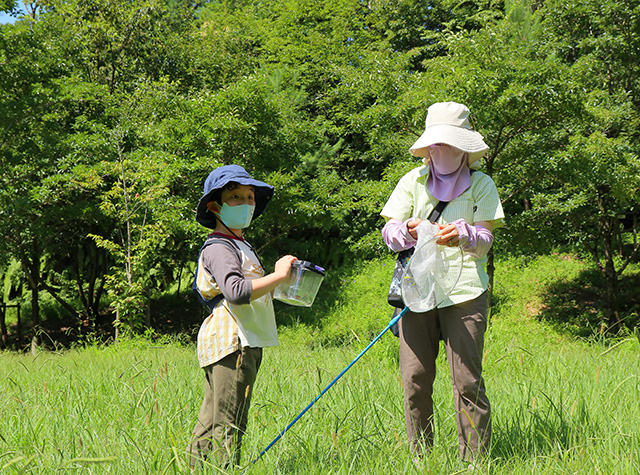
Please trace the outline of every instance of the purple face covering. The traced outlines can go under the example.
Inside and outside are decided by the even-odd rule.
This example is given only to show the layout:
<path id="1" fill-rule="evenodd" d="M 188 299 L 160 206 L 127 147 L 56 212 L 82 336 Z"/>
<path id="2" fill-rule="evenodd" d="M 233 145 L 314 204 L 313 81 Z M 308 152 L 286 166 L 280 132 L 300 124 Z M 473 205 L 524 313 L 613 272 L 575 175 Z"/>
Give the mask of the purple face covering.
<path id="1" fill-rule="evenodd" d="M 429 164 L 430 170 L 427 182 L 428 189 L 433 196 L 440 201 L 448 202 L 460 196 L 470 185 L 470 170 L 468 164 L 468 157 L 466 153 L 453 147 L 446 145 L 437 144 L 429 147 L 429 153 L 430 157 L 429 162 L 425 158 L 425 163 Z"/>

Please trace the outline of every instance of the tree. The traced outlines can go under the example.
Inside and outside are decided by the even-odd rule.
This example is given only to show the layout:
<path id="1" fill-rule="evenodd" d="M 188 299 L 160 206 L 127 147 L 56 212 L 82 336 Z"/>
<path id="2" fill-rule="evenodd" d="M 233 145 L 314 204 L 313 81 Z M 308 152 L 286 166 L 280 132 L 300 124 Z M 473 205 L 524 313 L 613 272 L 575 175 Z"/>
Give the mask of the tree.
<path id="1" fill-rule="evenodd" d="M 36 330 L 39 324 L 39 290 L 46 290 L 76 318 L 80 313 L 70 288 L 75 288 L 86 318 L 92 321 L 99 312 L 105 273 L 110 265 L 109 259 L 87 236 L 98 231 L 108 236 L 117 227 L 110 216 L 94 212 L 98 201 L 96 173 L 102 158 L 117 156 L 105 141 L 117 115 L 111 115 L 112 103 L 120 99 L 118 94 L 133 90 L 148 77 L 160 77 L 173 72 L 169 48 L 160 48 L 162 38 L 168 38 L 166 23 L 160 22 L 163 10 L 154 2 L 108 2 L 88 4 L 80 2 L 50 2 L 46 11 L 29 24 L 6 25 L 0 31 L 1 69 L 0 90 L 2 118 L 0 124 L 5 132 L 0 148 L 2 163 L 2 232 L 13 254 L 21 260 L 32 292 L 32 321 Z"/>
<path id="2" fill-rule="evenodd" d="M 112 145 L 117 151 L 117 161 L 111 163 L 101 162 L 107 175 L 118 177 L 102 197 L 101 209 L 108 216 L 116 221 L 117 240 L 107 239 L 97 234 L 91 235 L 99 246 L 108 250 L 116 260 L 112 273 L 107 276 L 107 287 L 116 316 L 114 323 L 116 342 L 122 327 L 132 332 L 139 330 L 144 323 L 144 310 L 147 306 L 146 291 L 148 287 L 149 262 L 162 237 L 162 230 L 159 225 L 153 223 L 150 216 L 150 203 L 163 198 L 163 187 L 155 184 L 153 169 L 146 162 L 149 157 L 144 156 L 131 160 L 133 153 L 127 153 L 124 147 L 125 132 L 119 123 L 112 132 Z"/>
<path id="3" fill-rule="evenodd" d="M 16 9 L 17 5 L 17 0 L 0 0 L 0 11 L 5 12 L 12 12 Z"/>
<path id="4" fill-rule="evenodd" d="M 554 162 L 562 172 L 562 178 L 570 177 L 569 182 L 557 183 L 559 190 L 555 200 L 542 199 L 547 207 L 555 202 L 555 208 L 573 225 L 571 237 L 586 248 L 603 277 L 607 307 L 607 328 L 621 331 L 624 323 L 617 296 L 620 278 L 630 262 L 638 255 L 639 247 L 636 237 L 638 230 L 637 216 L 640 197 L 638 190 L 638 170 L 640 110 L 639 68 L 640 52 L 640 19 L 637 14 L 640 5 L 637 1 L 603 2 L 583 0 L 568 7 L 564 3 L 546 2 L 544 8 L 548 50 L 568 65 L 576 82 L 586 91 L 585 102 L 588 113 L 585 121 L 574 123 L 572 136 L 566 149 L 559 152 Z"/>
<path id="5" fill-rule="evenodd" d="M 9 252 L 21 262 L 31 293 L 31 316 L 34 329 L 33 344 L 37 343 L 40 322 L 39 307 L 39 293 L 46 285 L 46 269 L 41 269 L 41 261 L 46 252 L 48 237 L 42 218 L 47 216 L 48 204 L 40 201 L 32 193 L 33 187 L 39 186 L 43 179 L 53 173 L 58 140 L 62 132 L 56 114 L 51 112 L 59 91 L 55 80 L 66 67 L 42 47 L 47 38 L 45 31 L 24 22 L 17 21 L 15 25 L 4 25 L 0 30 L 0 49 L 2 57 L 0 64 L 0 127 L 3 132 L 0 144 L 0 164 L 2 171 L 0 178 L 0 230 L 3 245 L 9 247 Z"/>

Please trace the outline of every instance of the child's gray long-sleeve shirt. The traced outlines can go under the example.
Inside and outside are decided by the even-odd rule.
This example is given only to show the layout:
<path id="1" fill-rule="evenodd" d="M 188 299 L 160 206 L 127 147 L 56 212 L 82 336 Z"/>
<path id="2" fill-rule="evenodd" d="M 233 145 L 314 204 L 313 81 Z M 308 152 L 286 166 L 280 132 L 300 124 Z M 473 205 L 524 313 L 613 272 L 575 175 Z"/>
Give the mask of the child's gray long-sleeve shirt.
<path id="1" fill-rule="evenodd" d="M 243 347 L 266 347 L 278 345 L 276 322 L 272 300 L 270 293 L 251 301 L 252 279 L 264 277 L 264 270 L 258 257 L 246 241 L 221 236 L 221 240 L 215 239 L 204 247 L 199 256 L 196 277 L 198 291 L 206 301 L 212 299 L 221 293 L 225 298 L 220 305 L 216 305 L 202 323 L 198 336 L 197 352 L 200 366 L 205 367 L 218 361 L 227 355 Z"/>
<path id="2" fill-rule="evenodd" d="M 208 274 L 212 276 L 227 301 L 232 304 L 237 305 L 249 304 L 251 299 L 252 284 L 250 280 L 245 278 L 242 271 L 242 263 L 238 252 L 234 252 L 227 244 L 220 242 L 214 242 L 203 250 L 202 258 L 205 270 Z"/>

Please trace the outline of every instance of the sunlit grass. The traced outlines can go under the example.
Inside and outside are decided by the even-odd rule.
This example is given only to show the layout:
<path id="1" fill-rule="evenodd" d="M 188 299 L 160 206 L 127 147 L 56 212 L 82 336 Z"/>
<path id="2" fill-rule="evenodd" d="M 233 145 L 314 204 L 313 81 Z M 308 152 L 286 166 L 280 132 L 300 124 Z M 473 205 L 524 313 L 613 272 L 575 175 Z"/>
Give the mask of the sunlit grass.
<path id="1" fill-rule="evenodd" d="M 576 263 L 548 258 L 523 267 L 514 262 L 500 263 L 497 284 L 499 305 L 486 336 L 485 375 L 494 415 L 492 452 L 481 472 L 500 474 L 635 474 L 640 472 L 640 347 L 634 335 L 615 341 L 577 341 L 535 318 L 545 282 L 575 272 Z M 188 474 L 185 451 L 201 400 L 203 382 L 192 345 L 155 345 L 135 340 L 114 346 L 32 355 L 0 353 L 0 473 Z M 454 411 L 446 359 L 440 357 L 436 385 L 436 442 L 431 456 L 416 464 L 405 443 L 401 388 L 397 367 L 397 339 L 387 333 L 255 464 L 251 463 L 277 435 L 368 344 L 368 327 L 358 322 L 350 345 L 337 345 L 334 338 L 328 338 L 329 347 L 317 341 L 321 326 L 308 333 L 305 326 L 282 328 L 280 347 L 267 349 L 256 386 L 242 460 L 248 474 L 327 474 L 466 473 L 466 467 L 458 458 Z M 334 310 L 346 321 L 358 302 Z M 204 473 L 223 473 L 212 467 Z M 351 288 L 351 301 L 359 294 Z M 386 320 L 375 324 L 384 329 Z"/>

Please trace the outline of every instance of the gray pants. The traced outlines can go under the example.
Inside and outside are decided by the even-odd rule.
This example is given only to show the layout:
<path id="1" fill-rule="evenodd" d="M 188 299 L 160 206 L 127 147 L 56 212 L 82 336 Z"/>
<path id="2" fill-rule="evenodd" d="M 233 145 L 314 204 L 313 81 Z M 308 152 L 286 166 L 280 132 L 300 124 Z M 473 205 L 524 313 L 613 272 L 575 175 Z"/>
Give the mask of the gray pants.
<path id="1" fill-rule="evenodd" d="M 470 461 L 488 450 L 491 436 L 490 404 L 485 392 L 485 384 L 481 375 L 484 339 L 487 323 L 487 299 L 486 292 L 476 299 L 456 305 L 423 313 L 406 312 L 400 320 L 400 366 L 404 390 L 404 406 L 407 435 L 413 450 L 432 446 L 434 430 L 432 393 L 436 372 L 436 360 L 439 350 L 439 338 L 444 341 L 451 374 L 456 412 L 460 454 L 463 460 Z"/>
<path id="2" fill-rule="evenodd" d="M 196 467 L 205 457 L 211 457 L 214 465 L 224 468 L 231 463 L 240 464 L 241 443 L 247 424 L 251 395 L 258 370 L 262 360 L 262 348 L 253 348 L 245 347 L 240 351 L 236 351 L 217 362 L 204 368 L 205 374 L 205 395 L 193 433 L 190 445 L 191 466 Z"/>

